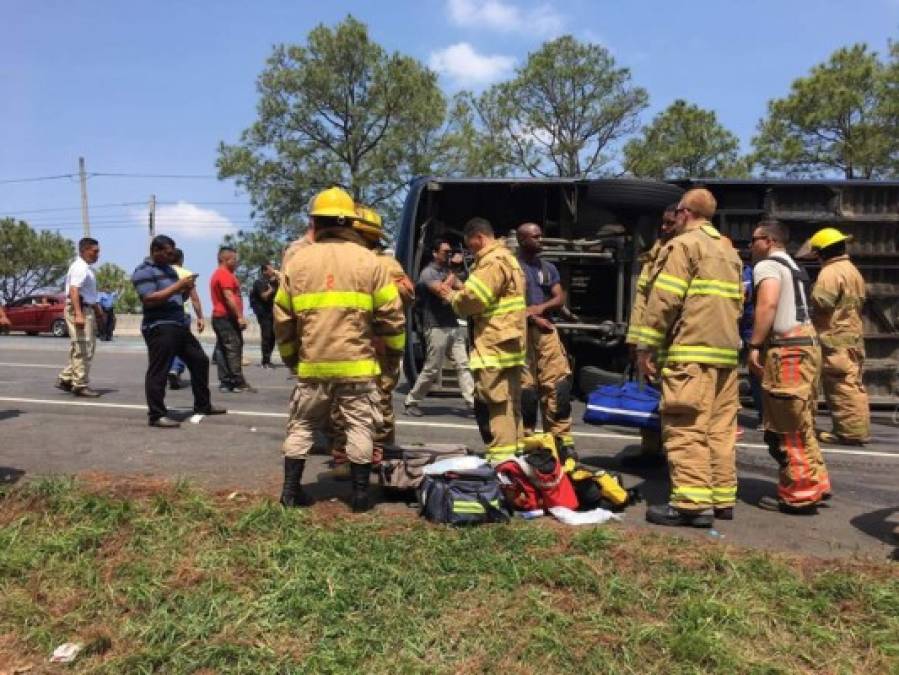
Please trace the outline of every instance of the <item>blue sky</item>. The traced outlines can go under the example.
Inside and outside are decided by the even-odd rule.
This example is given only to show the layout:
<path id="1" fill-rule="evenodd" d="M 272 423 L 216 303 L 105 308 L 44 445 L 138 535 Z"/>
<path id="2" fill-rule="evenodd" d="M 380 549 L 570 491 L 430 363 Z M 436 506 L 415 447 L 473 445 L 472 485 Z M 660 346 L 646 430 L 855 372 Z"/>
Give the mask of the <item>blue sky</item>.
<path id="1" fill-rule="evenodd" d="M 479 89 L 505 76 L 545 39 L 564 33 L 603 44 L 651 95 L 646 120 L 679 97 L 716 111 L 720 120 L 740 137 L 746 148 L 768 100 L 787 93 L 790 82 L 839 47 L 861 41 L 883 54 L 891 37 L 899 37 L 899 0 L 793 0 L 692 0 L 688 2 L 588 0 L 438 0 L 362 2 L 193 1 L 115 2 L 60 0 L 0 0 L 0 181 L 76 172 L 78 156 L 86 157 L 88 172 L 207 176 L 213 174 L 218 141 L 234 142 L 255 117 L 255 80 L 275 43 L 303 42 L 308 31 L 319 23 L 334 24 L 350 13 L 369 25 L 372 37 L 388 49 L 404 52 L 439 70 L 447 93 L 463 88 Z M 186 251 L 189 266 L 200 273 L 203 290 L 214 267 L 215 249 L 225 231 L 251 225 L 246 195 L 237 192 L 233 183 L 204 178 L 136 178 L 97 176 L 88 181 L 93 235 L 101 240 L 102 260 L 115 262 L 130 271 L 146 253 L 146 203 L 151 192 L 159 198 L 159 231 L 171 234 Z M 68 179 L 0 184 L 0 216 L 14 216 L 77 239 L 81 233 L 78 181 Z"/>

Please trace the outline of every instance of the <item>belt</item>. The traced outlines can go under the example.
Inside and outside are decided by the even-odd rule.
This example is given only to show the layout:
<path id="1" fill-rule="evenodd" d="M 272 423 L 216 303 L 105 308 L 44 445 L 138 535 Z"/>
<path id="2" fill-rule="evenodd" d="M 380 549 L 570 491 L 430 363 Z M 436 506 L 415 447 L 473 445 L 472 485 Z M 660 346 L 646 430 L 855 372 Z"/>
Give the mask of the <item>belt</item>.
<path id="1" fill-rule="evenodd" d="M 768 344 L 770 347 L 815 346 L 819 346 L 819 341 L 817 337 L 805 336 L 777 338 L 769 340 Z"/>
<path id="2" fill-rule="evenodd" d="M 90 303 L 84 302 L 85 301 L 80 301 L 80 306 L 83 308 L 87 307 L 90 308 L 94 307 L 97 303 Z M 74 304 L 72 302 L 69 298 L 66 302 L 66 304 L 70 306 Z"/>

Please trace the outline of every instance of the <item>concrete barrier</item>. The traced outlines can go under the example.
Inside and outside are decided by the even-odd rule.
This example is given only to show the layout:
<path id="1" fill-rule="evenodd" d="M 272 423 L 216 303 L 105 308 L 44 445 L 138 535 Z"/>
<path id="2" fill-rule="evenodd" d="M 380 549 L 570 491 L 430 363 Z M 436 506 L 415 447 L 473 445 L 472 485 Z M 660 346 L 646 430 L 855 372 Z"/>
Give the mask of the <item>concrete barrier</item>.
<path id="1" fill-rule="evenodd" d="M 117 314 L 114 335 L 130 337 L 139 337 L 142 318 L 142 314 Z M 244 333 L 244 338 L 245 342 L 254 343 L 260 342 L 260 329 L 254 315 L 247 316 L 248 326 Z M 203 337 L 213 336 L 211 324 L 211 318 L 206 318 L 207 326 Z M 196 324 L 194 320 L 194 330 Z"/>

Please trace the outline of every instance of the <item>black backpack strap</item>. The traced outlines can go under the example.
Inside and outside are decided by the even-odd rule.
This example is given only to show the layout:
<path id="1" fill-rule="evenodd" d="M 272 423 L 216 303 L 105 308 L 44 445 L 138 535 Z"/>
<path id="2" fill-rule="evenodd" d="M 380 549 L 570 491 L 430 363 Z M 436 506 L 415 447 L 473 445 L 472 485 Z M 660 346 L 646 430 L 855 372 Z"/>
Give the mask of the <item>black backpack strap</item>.
<path id="1" fill-rule="evenodd" d="M 773 261 L 785 267 L 790 271 L 793 282 L 794 294 L 794 299 L 796 306 L 796 320 L 801 323 L 807 322 L 810 317 L 808 306 L 808 300 L 810 292 L 810 278 L 806 269 L 794 262 L 795 268 L 782 258 L 775 256 L 769 256 L 763 260 Z"/>
<path id="2" fill-rule="evenodd" d="M 487 521 L 489 523 L 508 523 L 510 520 L 510 515 L 503 510 L 492 505 L 482 494 L 477 494 L 478 502 L 484 507 Z"/>

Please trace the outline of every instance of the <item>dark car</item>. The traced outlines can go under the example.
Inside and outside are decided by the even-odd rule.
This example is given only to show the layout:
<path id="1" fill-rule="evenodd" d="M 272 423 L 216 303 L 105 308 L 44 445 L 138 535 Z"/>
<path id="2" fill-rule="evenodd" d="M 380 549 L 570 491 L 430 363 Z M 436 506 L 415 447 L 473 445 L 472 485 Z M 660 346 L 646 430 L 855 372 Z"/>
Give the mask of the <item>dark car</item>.
<path id="1" fill-rule="evenodd" d="M 682 187 L 661 182 L 630 179 L 583 180 L 575 179 L 490 179 L 429 177 L 413 181 L 405 203 L 396 245 L 396 256 L 412 279 L 417 279 L 422 268 L 430 262 L 431 243 L 438 235 L 449 239 L 460 249 L 463 225 L 473 216 L 485 217 L 492 223 L 498 237 L 505 237 L 510 249 L 518 246 L 513 232 L 522 222 L 535 222 L 543 228 L 544 256 L 558 267 L 567 296 L 567 310 L 554 318 L 571 356 L 576 385 L 583 391 L 590 391 L 598 384 L 621 380 L 629 361 L 624 341 L 635 280 L 640 270 L 639 254 L 654 242 L 664 209 L 682 196 Z M 410 327 L 404 363 L 406 379 L 414 383 L 424 359 L 423 333 L 414 309 L 407 320 Z M 439 387 L 451 391 L 456 385 L 449 367 Z"/>
<path id="2" fill-rule="evenodd" d="M 65 296 L 61 294 L 33 294 L 15 301 L 5 306 L 5 311 L 11 323 L 10 331 L 23 331 L 29 335 L 36 335 L 40 333 L 50 333 L 57 337 L 66 337 L 68 332 L 64 316 L 65 304 Z"/>

